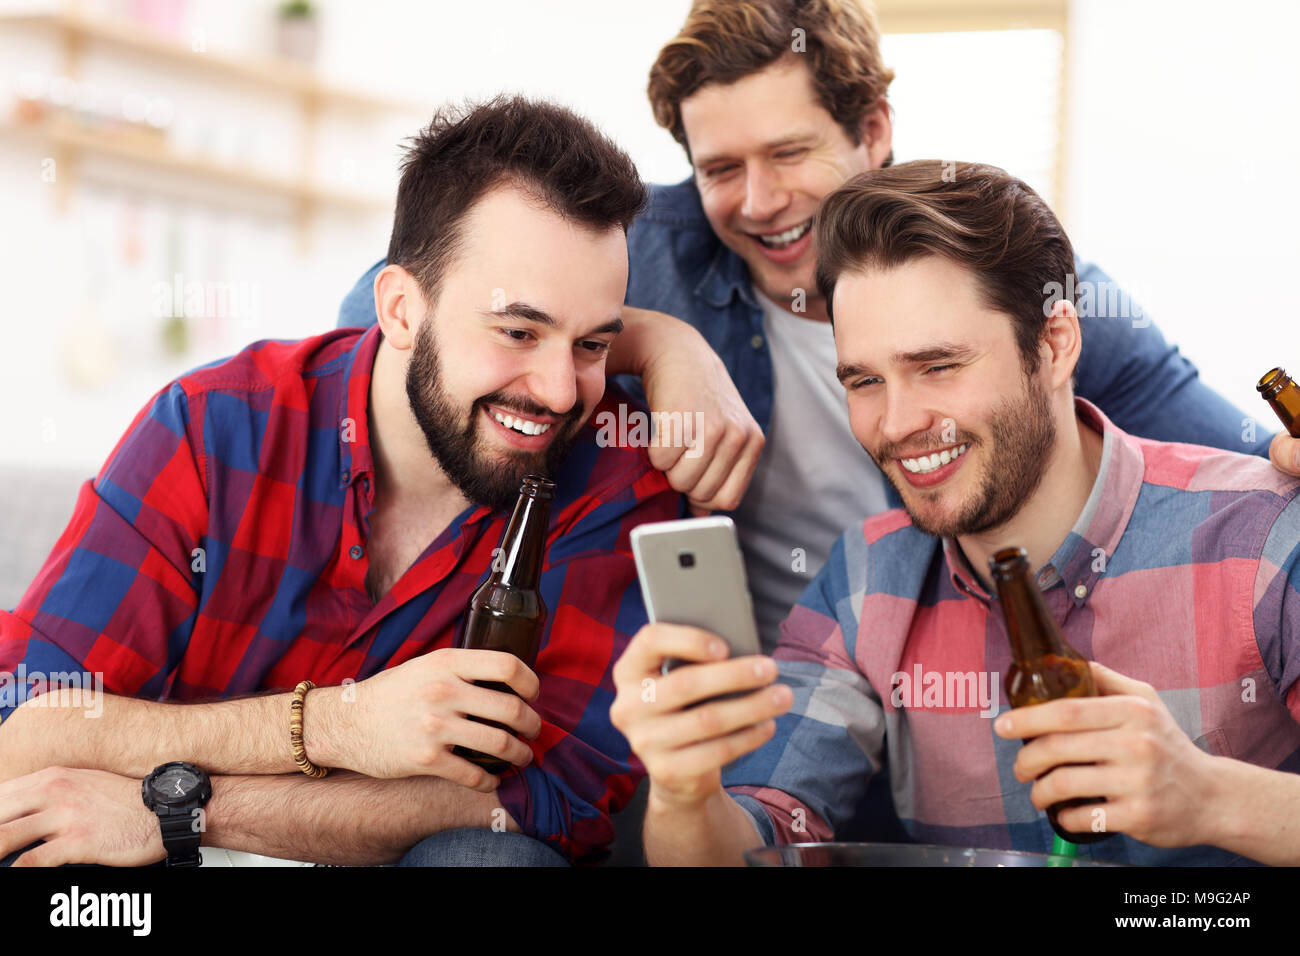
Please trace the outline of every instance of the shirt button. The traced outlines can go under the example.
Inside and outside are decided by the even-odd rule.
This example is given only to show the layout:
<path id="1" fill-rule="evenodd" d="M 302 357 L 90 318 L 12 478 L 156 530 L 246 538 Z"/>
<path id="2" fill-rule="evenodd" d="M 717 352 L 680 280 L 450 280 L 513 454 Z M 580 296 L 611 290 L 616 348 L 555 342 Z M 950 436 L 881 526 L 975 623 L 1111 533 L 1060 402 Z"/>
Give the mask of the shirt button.
<path id="1" fill-rule="evenodd" d="M 360 559 L 363 554 L 363 548 L 359 545 L 355 545 L 350 548 L 349 554 L 354 559 Z"/>
<path id="2" fill-rule="evenodd" d="M 764 339 L 762 335 L 756 334 L 751 338 L 751 347 L 756 350 L 761 349 L 764 343 Z"/>
<path id="3" fill-rule="evenodd" d="M 1088 589 L 1085 584 L 1079 583 L 1074 590 L 1074 596 L 1079 599 L 1084 599 L 1088 593 Z"/>

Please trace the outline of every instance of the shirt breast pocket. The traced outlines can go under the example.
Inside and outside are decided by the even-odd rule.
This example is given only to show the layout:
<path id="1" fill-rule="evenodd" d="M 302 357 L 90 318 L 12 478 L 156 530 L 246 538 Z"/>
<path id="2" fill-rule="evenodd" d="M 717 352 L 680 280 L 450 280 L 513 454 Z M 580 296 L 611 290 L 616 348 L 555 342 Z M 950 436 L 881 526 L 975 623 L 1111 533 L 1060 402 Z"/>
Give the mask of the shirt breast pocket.
<path id="1" fill-rule="evenodd" d="M 1221 729 L 1215 729 L 1193 740 L 1194 745 L 1206 752 L 1214 756 L 1233 757 L 1225 732 Z"/>

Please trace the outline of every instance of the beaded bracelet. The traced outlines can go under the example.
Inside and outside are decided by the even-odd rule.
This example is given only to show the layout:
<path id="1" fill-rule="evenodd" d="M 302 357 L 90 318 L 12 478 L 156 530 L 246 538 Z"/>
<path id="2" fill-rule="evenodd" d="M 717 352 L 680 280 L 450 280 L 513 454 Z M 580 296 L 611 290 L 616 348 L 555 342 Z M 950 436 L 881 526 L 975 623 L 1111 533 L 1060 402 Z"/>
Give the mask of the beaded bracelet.
<path id="1" fill-rule="evenodd" d="M 305 697 L 308 691 L 316 687 L 311 681 L 303 680 L 296 686 L 291 704 L 290 731 L 291 746 L 295 763 L 301 772 L 311 777 L 318 778 L 323 777 L 329 773 L 329 768 L 314 765 L 307 756 L 303 739 L 303 716 Z"/>

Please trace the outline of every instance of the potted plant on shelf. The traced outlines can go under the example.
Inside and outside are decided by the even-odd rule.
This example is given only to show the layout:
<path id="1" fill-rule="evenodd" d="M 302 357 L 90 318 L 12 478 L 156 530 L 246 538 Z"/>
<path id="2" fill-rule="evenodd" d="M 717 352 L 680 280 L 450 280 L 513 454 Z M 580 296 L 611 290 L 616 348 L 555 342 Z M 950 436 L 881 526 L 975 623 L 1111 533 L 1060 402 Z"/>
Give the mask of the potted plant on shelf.
<path id="1" fill-rule="evenodd" d="M 318 43 L 318 25 L 315 6 L 308 0 L 288 0 L 280 5 L 278 12 L 277 37 L 277 52 L 283 57 L 310 66 L 315 62 Z"/>

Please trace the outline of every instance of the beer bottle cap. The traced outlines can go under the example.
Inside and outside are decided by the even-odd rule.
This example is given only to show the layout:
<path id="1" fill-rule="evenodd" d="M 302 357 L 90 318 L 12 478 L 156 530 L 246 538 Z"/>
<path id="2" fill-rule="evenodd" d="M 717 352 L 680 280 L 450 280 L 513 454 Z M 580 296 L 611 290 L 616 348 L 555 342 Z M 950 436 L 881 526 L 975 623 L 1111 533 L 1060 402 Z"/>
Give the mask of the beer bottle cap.
<path id="1" fill-rule="evenodd" d="M 1027 552 L 1021 547 L 1007 547 L 996 552 L 989 560 L 990 570 L 995 579 L 1004 579 L 1012 576 L 1022 567 L 1027 565 Z"/>
<path id="2" fill-rule="evenodd" d="M 539 499 L 548 500 L 553 499 L 556 486 L 554 481 L 542 476 L 534 475 L 528 475 L 523 480 L 520 487 L 520 494 Z"/>

